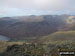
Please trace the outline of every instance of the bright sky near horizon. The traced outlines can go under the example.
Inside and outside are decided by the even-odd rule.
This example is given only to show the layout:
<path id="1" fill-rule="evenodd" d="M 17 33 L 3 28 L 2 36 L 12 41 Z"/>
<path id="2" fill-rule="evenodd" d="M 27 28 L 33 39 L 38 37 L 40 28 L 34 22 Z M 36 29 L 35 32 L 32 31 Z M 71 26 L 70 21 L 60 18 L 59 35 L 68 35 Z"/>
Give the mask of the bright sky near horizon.
<path id="1" fill-rule="evenodd" d="M 59 14 L 57 15 L 64 14 L 68 14 L 75 15 L 75 0 L 0 0 L 0 17 L 9 16 L 18 16 L 31 15 L 44 15 L 49 14 L 47 15 L 52 15 Z"/>

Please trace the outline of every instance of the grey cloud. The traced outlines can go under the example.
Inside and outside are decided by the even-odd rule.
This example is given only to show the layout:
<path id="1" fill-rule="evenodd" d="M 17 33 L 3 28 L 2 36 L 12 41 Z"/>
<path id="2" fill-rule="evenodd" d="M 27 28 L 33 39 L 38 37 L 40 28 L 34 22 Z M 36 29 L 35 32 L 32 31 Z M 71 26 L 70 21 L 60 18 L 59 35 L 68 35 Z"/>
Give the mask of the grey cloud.
<path id="1" fill-rule="evenodd" d="M 36 9 L 45 10 L 43 9 L 48 10 L 59 10 L 63 9 L 61 10 L 65 9 L 68 10 L 66 9 L 71 10 L 75 9 L 74 7 L 75 3 L 74 4 L 75 1 L 73 0 L 2 0 L 4 1 L 0 1 L 0 3 L 3 3 L 1 4 L 0 5 L 2 6 L 6 6 L 12 8 L 19 8 L 26 9 L 24 8 L 28 9 L 27 8 L 32 9 Z"/>
<path id="2" fill-rule="evenodd" d="M 7 14 L 7 15 L 10 15 L 10 12 L 14 11 L 13 12 L 16 12 L 15 15 L 17 14 L 18 15 L 19 12 L 21 15 L 26 15 L 26 14 L 49 14 L 50 13 L 50 14 L 56 12 L 56 13 L 58 12 L 60 14 L 60 12 L 63 12 L 63 13 L 72 13 L 73 11 L 75 11 L 75 0 L 0 0 L 0 16 L 2 14 L 3 15 L 4 14 L 4 15 Z M 63 11 L 68 11 L 68 12 L 63 12 Z M 11 14 L 12 16 L 14 13 Z M 15 10 L 14 8 L 16 8 Z M 16 9 L 18 9 L 17 11 Z M 43 11 L 42 13 L 41 11 Z M 35 11 L 35 10 L 37 10 Z M 55 11 L 53 12 L 53 11 Z M 61 11 L 59 12 L 59 11 Z M 7 8 L 7 9 L 6 8 Z M 24 11 L 25 10 L 25 11 Z M 9 12 L 8 11 L 9 11 Z M 52 11 L 52 12 L 51 12 Z M 30 13 L 29 13 L 30 12 Z"/>

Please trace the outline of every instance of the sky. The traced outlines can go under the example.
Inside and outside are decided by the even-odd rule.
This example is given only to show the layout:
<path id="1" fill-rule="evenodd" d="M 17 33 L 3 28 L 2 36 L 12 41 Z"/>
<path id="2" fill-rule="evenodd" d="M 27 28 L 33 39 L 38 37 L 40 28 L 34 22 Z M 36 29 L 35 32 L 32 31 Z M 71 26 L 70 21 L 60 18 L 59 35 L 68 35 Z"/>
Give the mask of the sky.
<path id="1" fill-rule="evenodd" d="M 75 15 L 75 0 L 0 0 L 0 17 L 3 17 L 10 16 L 8 17 L 13 16 L 22 16 L 35 15 L 57 15 L 66 14 Z"/>

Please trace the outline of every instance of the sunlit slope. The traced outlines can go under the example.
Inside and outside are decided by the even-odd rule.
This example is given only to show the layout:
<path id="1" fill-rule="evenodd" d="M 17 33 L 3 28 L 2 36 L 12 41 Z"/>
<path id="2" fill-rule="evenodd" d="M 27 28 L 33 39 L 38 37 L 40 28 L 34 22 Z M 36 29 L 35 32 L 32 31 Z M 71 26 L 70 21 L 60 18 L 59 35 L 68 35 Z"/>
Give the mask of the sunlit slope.
<path id="1" fill-rule="evenodd" d="M 74 41 L 75 39 L 75 31 L 66 31 L 62 32 L 57 32 L 47 36 L 45 36 L 39 40 L 43 43 L 44 41 L 44 43 L 57 42 L 65 42 Z"/>

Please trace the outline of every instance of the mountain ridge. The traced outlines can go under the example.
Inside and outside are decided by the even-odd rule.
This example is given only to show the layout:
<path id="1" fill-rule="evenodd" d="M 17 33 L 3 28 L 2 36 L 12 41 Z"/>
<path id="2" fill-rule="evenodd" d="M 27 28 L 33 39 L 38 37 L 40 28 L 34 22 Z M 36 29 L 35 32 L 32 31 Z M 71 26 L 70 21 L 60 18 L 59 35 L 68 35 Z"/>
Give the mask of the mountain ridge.
<path id="1" fill-rule="evenodd" d="M 28 38 L 33 38 L 37 39 L 43 37 L 41 36 L 45 36 L 53 33 L 59 31 L 59 28 L 65 26 L 66 24 L 66 20 L 71 16 L 67 15 L 43 15 L 41 16 L 28 16 L 14 17 L 8 17 L 0 18 L 0 35 L 3 35 L 8 37 L 12 39 L 21 40 L 28 39 L 26 38 L 30 39 Z"/>

